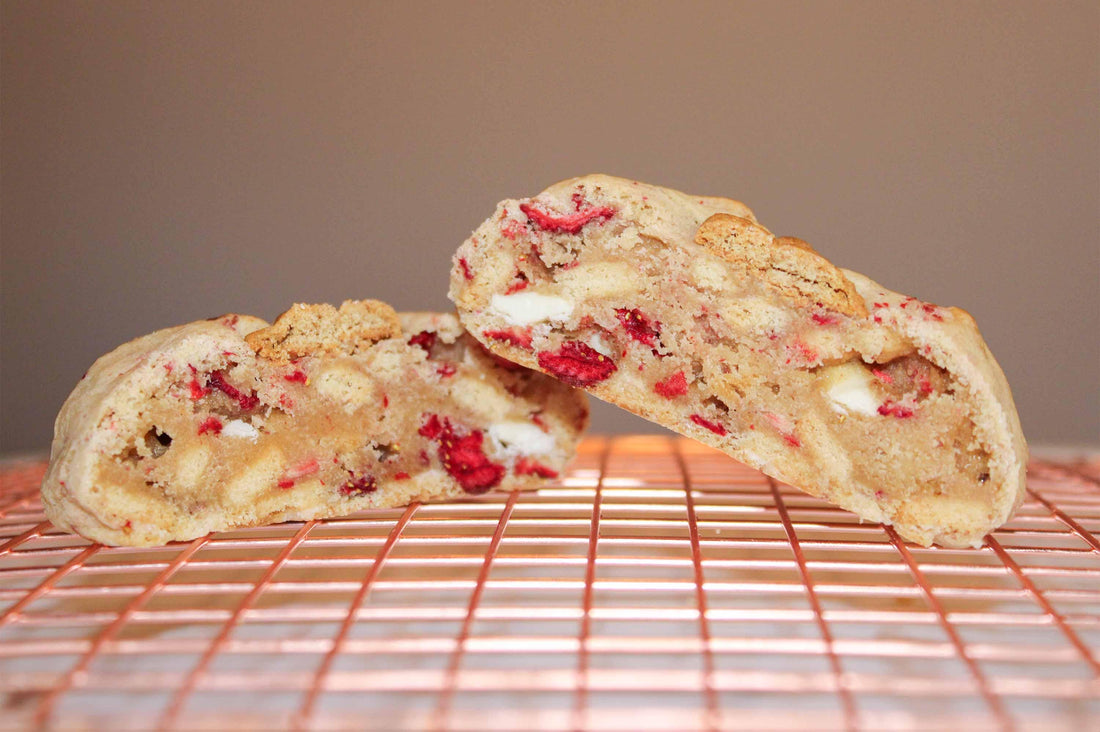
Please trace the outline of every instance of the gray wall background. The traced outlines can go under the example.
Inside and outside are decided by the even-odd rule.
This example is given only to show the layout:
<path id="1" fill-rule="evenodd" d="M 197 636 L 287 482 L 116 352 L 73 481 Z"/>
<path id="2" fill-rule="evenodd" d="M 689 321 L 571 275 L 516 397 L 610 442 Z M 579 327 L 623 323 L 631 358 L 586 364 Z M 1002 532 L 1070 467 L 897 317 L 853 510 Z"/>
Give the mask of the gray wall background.
<path id="1" fill-rule="evenodd" d="M 745 201 L 774 232 L 805 238 L 838 264 L 862 271 L 893 289 L 972 312 L 1009 378 L 1030 441 L 1098 445 L 1100 435 L 1100 5 L 1093 2 L 559 2 L 503 3 L 3 2 L 0 20 L 0 260 L 2 275 L 0 452 L 47 449 L 57 408 L 93 359 L 124 341 L 159 328 L 230 311 L 273 317 L 292 302 L 375 297 L 405 309 L 444 309 L 450 254 L 501 198 L 533 194 L 561 178 L 598 171 Z M 645 421 L 602 407 L 594 424 L 599 431 L 653 431 Z"/>

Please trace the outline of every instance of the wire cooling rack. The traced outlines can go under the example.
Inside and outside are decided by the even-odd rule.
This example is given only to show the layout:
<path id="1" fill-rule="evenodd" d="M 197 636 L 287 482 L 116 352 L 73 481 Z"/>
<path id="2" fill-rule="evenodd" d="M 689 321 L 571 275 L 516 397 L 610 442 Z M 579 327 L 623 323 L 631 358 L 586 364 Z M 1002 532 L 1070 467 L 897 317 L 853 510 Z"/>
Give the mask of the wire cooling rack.
<path id="1" fill-rule="evenodd" d="M 361 513 L 341 519 L 236 531 L 154 549 L 105 548 L 59 532 L 45 521 L 37 495 L 42 463 L 8 464 L 0 474 L 0 723 L 9 728 L 141 728 L 713 729 L 734 728 L 863 729 L 909 728 L 1098 729 L 1100 715 L 1100 461 L 1032 462 L 1027 501 L 1014 519 L 977 550 L 924 549 L 904 543 L 890 528 L 869 524 L 690 441 L 661 437 L 588 439 L 561 484 L 535 492 L 493 494 L 466 502 Z"/>

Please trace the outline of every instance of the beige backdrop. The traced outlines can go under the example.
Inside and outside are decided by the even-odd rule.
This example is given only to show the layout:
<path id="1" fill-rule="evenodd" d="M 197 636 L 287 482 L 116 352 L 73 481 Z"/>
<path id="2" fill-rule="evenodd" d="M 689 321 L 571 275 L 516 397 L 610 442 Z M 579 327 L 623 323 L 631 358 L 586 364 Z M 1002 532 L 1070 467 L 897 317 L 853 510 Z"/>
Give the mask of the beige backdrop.
<path id="1" fill-rule="evenodd" d="M 450 253 L 502 198 L 534 194 L 557 179 L 598 171 L 745 200 L 773 231 L 805 238 L 832 259 L 904 292 L 972 311 L 1009 378 L 1030 441 L 1097 444 L 1100 434 L 1100 5 L 1094 2 L 628 2 L 543 2 L 526 3 L 262 3 L 4 2 L 2 8 L 2 162 L 2 451 L 46 449 L 59 404 L 95 357 L 124 341 L 157 328 L 233 310 L 273 317 L 290 303 L 375 296 L 404 309 L 444 308 Z M 598 430 L 647 431 L 649 424 L 603 407 L 595 419 Z"/>

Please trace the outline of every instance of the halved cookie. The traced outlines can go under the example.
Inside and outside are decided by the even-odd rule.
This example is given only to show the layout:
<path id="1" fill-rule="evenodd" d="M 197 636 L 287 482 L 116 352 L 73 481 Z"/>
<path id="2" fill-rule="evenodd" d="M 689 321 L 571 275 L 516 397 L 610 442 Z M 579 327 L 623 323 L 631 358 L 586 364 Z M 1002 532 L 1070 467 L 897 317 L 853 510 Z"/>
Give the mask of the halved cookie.
<path id="1" fill-rule="evenodd" d="M 232 315 L 165 329 L 125 344 L 96 361 L 61 409 L 42 495 L 47 515 L 56 525 L 109 545 L 155 545 L 231 528 L 342 515 L 359 510 L 447 499 L 499 489 L 532 488 L 555 478 L 571 457 L 588 418 L 585 396 L 560 382 L 494 357 L 464 332 L 453 315 L 421 313 L 400 314 L 378 301 L 351 301 L 337 309 L 328 305 L 296 305 L 270 326 L 256 317 Z"/>
<path id="2" fill-rule="evenodd" d="M 859 274 L 835 267 L 801 240 L 771 235 L 742 203 L 723 198 L 701 197 L 609 176 L 595 175 L 564 181 L 530 199 L 504 201 L 455 253 L 450 292 L 464 326 L 497 355 L 536 368 L 662 425 L 709 444 L 766 473 L 872 520 L 894 525 L 902 536 L 921 544 L 980 545 L 986 533 L 1005 522 L 1024 497 L 1026 448 L 1008 385 L 968 313 L 893 293 Z"/>

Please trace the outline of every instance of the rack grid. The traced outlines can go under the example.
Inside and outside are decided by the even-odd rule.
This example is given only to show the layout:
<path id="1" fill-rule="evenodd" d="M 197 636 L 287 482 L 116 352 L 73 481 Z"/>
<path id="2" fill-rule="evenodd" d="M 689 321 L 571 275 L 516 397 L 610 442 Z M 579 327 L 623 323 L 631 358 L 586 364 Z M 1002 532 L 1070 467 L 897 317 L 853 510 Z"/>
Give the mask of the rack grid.
<path id="1" fill-rule="evenodd" d="M 590 437 L 558 484 L 533 492 L 489 494 L 469 501 L 363 512 L 337 519 L 237 530 L 158 548 L 107 548 L 58 531 L 44 518 L 38 496 L 44 461 L 7 462 L 0 471 L 0 721 L 2 727 L 186 729 L 204 728 L 659 729 L 907 729 L 912 728 L 1081 729 L 1100 725 L 1100 458 L 1031 461 L 1027 502 L 981 549 L 955 550 L 906 544 L 891 528 L 868 523 L 689 440 L 662 436 Z"/>

